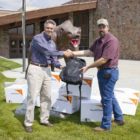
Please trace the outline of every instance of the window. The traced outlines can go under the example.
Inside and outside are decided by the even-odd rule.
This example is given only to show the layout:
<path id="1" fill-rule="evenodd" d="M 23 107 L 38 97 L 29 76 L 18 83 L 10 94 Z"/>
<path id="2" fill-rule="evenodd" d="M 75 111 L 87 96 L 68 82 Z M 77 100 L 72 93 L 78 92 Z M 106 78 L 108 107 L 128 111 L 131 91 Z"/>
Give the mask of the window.
<path id="1" fill-rule="evenodd" d="M 89 45 L 89 12 L 88 11 L 84 11 L 82 12 L 74 12 L 73 16 L 74 18 L 74 25 L 78 27 L 81 27 L 82 30 L 81 35 L 81 40 L 79 48 L 80 50 L 87 49 L 88 49 Z"/>
<path id="2" fill-rule="evenodd" d="M 18 35 L 22 35 L 22 28 L 20 27 L 16 28 L 18 29 Z"/>
<path id="3" fill-rule="evenodd" d="M 9 29 L 9 49 L 10 57 L 13 58 L 21 58 L 22 56 L 23 39 L 22 32 L 22 27 L 20 26 L 18 27 L 17 27 Z M 26 25 L 26 55 L 28 55 L 28 52 L 31 40 L 34 34 L 34 24 L 29 24 L 31 25 Z"/>
<path id="4" fill-rule="evenodd" d="M 10 29 L 9 30 L 9 34 L 17 34 L 17 28 L 12 28 Z"/>
<path id="5" fill-rule="evenodd" d="M 31 25 L 27 25 L 26 28 L 26 34 L 29 35 L 33 35 L 34 33 L 34 25 L 32 23 Z"/>

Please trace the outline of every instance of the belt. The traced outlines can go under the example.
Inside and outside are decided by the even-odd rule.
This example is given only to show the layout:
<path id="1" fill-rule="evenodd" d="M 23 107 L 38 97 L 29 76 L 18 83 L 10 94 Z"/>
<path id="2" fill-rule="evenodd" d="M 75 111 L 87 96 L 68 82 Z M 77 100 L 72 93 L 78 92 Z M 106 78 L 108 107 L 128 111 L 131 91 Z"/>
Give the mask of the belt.
<path id="1" fill-rule="evenodd" d="M 40 64 L 32 62 L 30 64 L 41 67 L 49 67 L 51 65 L 45 64 Z"/>
<path id="2" fill-rule="evenodd" d="M 109 69 L 117 69 L 119 67 L 98 67 L 98 70 Z"/>

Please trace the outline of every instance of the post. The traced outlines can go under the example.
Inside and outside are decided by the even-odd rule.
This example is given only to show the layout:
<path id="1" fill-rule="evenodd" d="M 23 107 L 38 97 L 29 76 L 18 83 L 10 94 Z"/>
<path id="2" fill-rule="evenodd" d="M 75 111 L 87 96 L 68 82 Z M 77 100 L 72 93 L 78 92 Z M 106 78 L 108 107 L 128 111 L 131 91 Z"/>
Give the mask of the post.
<path id="1" fill-rule="evenodd" d="M 22 50 L 23 60 L 23 72 L 25 72 L 26 68 L 26 40 L 25 35 L 26 25 L 26 21 L 25 23 L 26 19 L 25 13 L 26 11 L 26 0 L 22 0 L 22 28 L 23 42 Z"/>

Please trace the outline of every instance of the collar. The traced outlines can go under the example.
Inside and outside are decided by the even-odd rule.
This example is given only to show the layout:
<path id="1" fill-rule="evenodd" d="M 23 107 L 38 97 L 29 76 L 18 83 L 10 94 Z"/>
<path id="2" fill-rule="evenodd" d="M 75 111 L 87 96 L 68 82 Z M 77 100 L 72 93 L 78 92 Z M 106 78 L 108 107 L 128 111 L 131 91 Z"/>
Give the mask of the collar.
<path id="1" fill-rule="evenodd" d="M 50 41 L 51 39 L 51 37 L 50 37 L 44 32 L 43 31 L 43 35 L 47 41 Z"/>
<path id="2" fill-rule="evenodd" d="M 100 37 L 99 40 L 99 41 L 103 42 L 107 40 L 109 38 L 110 34 L 109 32 L 107 33 L 106 33 L 104 37 Z"/>

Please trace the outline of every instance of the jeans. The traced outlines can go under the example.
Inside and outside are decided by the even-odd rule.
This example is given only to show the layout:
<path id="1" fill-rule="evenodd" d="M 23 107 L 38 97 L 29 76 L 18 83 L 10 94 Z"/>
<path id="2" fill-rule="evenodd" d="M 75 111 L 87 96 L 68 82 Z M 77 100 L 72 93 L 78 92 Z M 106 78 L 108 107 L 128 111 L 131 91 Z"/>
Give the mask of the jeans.
<path id="1" fill-rule="evenodd" d="M 116 83 L 116 82 L 118 79 L 119 73 L 118 68 L 107 68 L 99 70 L 97 74 L 99 87 L 100 91 L 102 107 L 103 107 L 103 116 L 101 124 L 101 128 L 108 129 L 112 128 L 111 127 L 112 112 L 113 112 L 115 120 L 121 121 L 122 119 L 123 121 L 123 115 L 120 107 L 114 95 L 114 87 Z"/>

